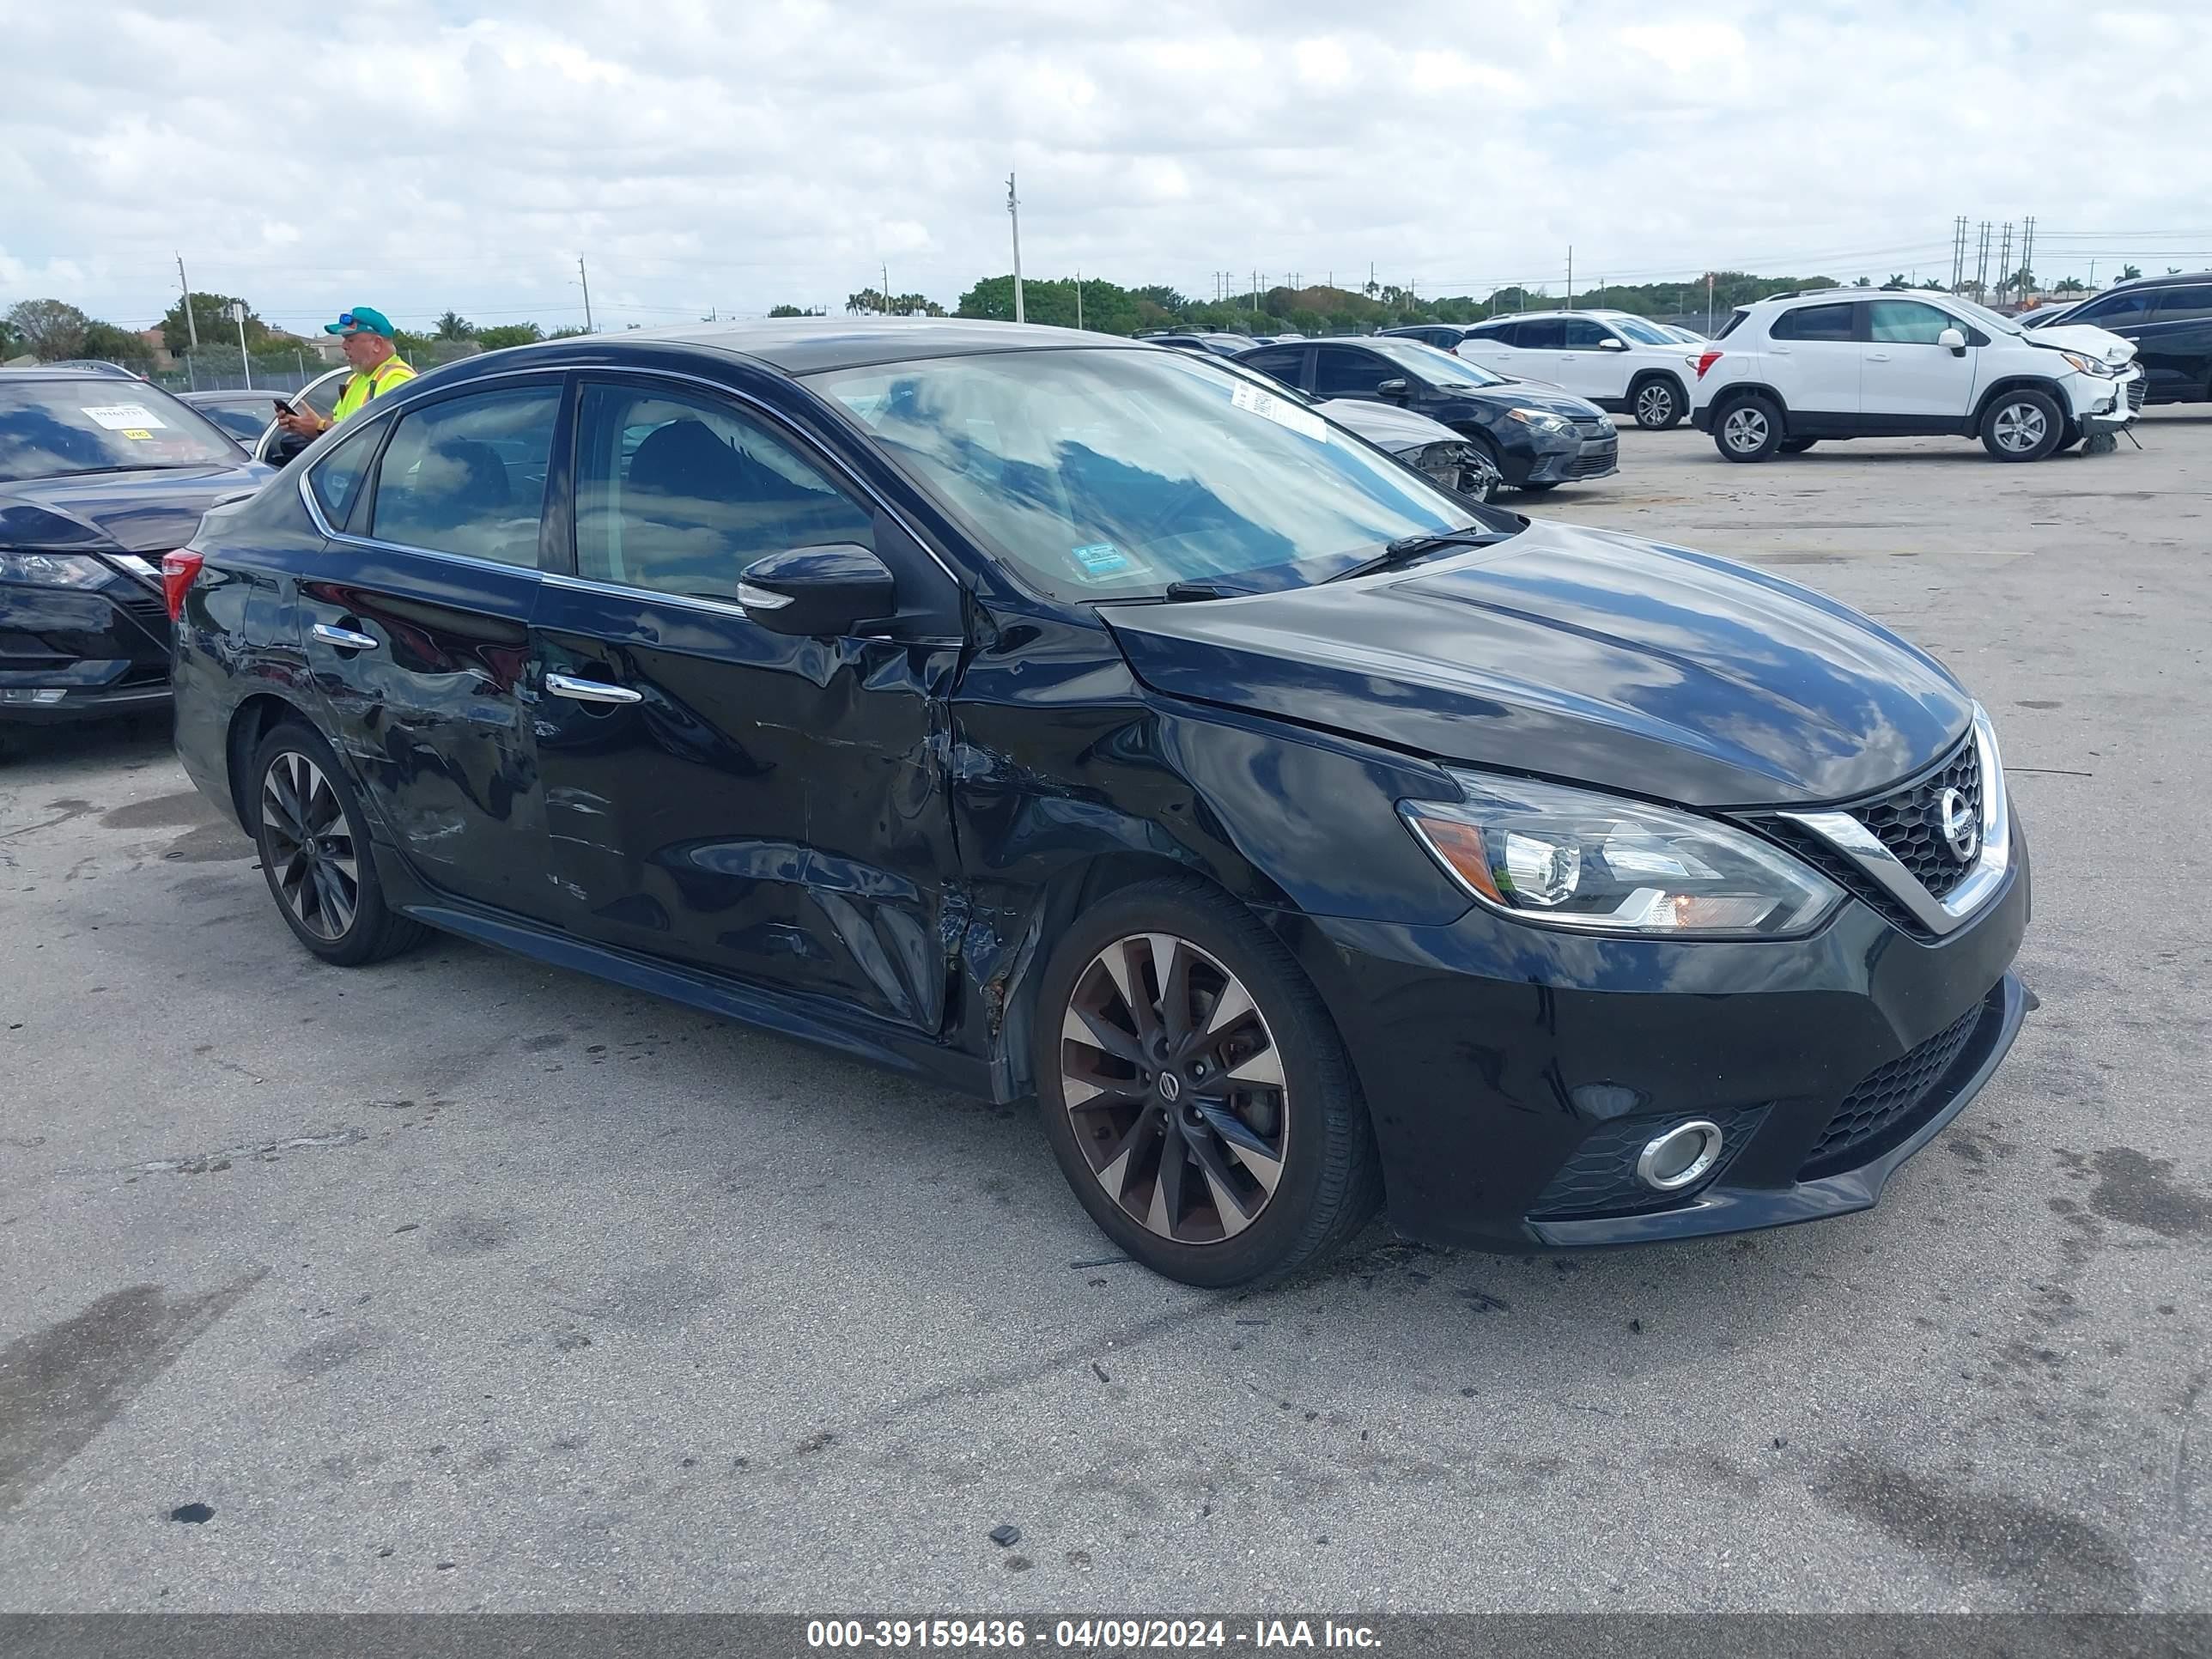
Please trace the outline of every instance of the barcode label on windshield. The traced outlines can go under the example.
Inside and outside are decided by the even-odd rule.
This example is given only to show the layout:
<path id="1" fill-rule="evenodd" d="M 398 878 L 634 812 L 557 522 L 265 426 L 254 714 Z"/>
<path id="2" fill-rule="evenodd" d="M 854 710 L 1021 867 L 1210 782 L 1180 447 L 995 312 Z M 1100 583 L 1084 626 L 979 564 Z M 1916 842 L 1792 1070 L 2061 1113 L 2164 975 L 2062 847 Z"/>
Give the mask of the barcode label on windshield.
<path id="1" fill-rule="evenodd" d="M 1316 441 L 1326 441 L 1327 424 L 1320 416 L 1249 385 L 1240 383 L 1232 392 L 1232 405 L 1278 423 Z"/>

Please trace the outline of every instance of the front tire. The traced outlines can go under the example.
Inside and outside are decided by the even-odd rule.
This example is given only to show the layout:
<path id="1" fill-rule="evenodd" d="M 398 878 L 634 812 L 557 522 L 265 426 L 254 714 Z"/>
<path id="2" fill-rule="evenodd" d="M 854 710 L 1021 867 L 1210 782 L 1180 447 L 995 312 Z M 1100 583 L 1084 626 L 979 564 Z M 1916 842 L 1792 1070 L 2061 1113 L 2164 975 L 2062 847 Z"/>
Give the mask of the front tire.
<path id="1" fill-rule="evenodd" d="M 1248 1285 L 1319 1262 L 1358 1231 L 1381 1202 L 1379 1168 L 1369 1120 L 1350 1062 L 1325 1005 L 1285 951 L 1245 909 L 1203 881 L 1168 878 L 1127 887 L 1079 915 L 1061 939 L 1039 984 L 1034 1063 L 1046 1135 L 1079 1200 L 1104 1233 L 1133 1258 L 1162 1275 L 1208 1289 Z"/>
<path id="2" fill-rule="evenodd" d="M 286 722 L 270 732 L 256 747 L 250 765 L 252 823 L 265 880 L 288 926 L 302 945 L 322 960 L 341 966 L 363 965 L 393 955 L 420 941 L 425 931 L 419 923 L 390 911 L 381 891 L 366 819 L 330 747 L 319 734 L 302 724 Z"/>
<path id="3" fill-rule="evenodd" d="M 1648 430 L 1664 430 L 1678 424 L 1686 411 L 1686 400 L 1677 382 L 1669 376 L 1661 374 L 1650 377 L 1631 389 L 1631 404 L 1638 427 Z"/>
<path id="4" fill-rule="evenodd" d="M 2056 401 L 2050 395 L 2032 387 L 2002 393 L 1985 410 L 1981 424 L 1981 437 L 1987 453 L 2002 462 L 2027 462 L 2041 460 L 2055 452 L 2063 439 L 2065 421 Z"/>
<path id="5" fill-rule="evenodd" d="M 1724 458 L 1735 462 L 1757 462 L 1769 459 L 1784 440 L 1783 422 L 1779 409 L 1770 398 L 1753 393 L 1729 402 L 1716 415 L 1712 428 L 1717 448 Z"/>

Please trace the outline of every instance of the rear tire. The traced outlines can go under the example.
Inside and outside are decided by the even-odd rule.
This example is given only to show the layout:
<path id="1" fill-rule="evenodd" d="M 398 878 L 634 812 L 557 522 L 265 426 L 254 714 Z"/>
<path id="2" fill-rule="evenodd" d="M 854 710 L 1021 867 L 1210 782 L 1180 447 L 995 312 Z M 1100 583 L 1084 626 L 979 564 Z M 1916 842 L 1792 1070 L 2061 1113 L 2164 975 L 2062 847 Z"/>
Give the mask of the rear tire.
<path id="1" fill-rule="evenodd" d="M 1769 459 L 1784 439 L 1781 411 L 1771 398 L 1757 394 L 1748 394 L 1732 400 L 1716 412 L 1711 426 L 1717 448 L 1724 458 L 1735 462 L 1756 462 Z"/>
<path id="2" fill-rule="evenodd" d="M 336 965 L 359 966 L 395 955 L 419 942 L 428 932 L 421 924 L 391 911 L 382 894 L 366 819 L 327 742 L 306 725 L 288 721 L 270 731 L 254 749 L 244 793 L 267 885 L 293 935 L 313 955 Z"/>
<path id="3" fill-rule="evenodd" d="M 1321 1261 L 1362 1228 L 1381 1202 L 1379 1162 L 1358 1083 L 1326 1006 L 1286 951 L 1246 909 L 1209 884 L 1191 878 L 1161 878 L 1120 890 L 1074 918 L 1056 947 L 1038 986 L 1034 1061 L 1043 1129 L 1079 1202 L 1115 1244 L 1156 1273 L 1194 1285 L 1218 1289 L 1273 1278 Z"/>
<path id="4" fill-rule="evenodd" d="M 1814 437 L 1784 438 L 1777 445 L 1777 453 L 1785 455 L 1801 454 L 1811 449 L 1819 441 Z"/>
<path id="5" fill-rule="evenodd" d="M 1631 386 L 1629 400 L 1638 427 L 1648 430 L 1664 430 L 1679 423 L 1686 412 L 1686 400 L 1678 382 L 1668 374 L 1653 374 Z"/>
<path id="6" fill-rule="evenodd" d="M 1985 449 L 1992 457 L 2005 462 L 2031 462 L 2043 459 L 2057 451 L 2066 423 L 2057 402 L 2046 393 L 2031 387 L 2002 392 L 1984 410 L 1981 423 L 1981 435 Z"/>

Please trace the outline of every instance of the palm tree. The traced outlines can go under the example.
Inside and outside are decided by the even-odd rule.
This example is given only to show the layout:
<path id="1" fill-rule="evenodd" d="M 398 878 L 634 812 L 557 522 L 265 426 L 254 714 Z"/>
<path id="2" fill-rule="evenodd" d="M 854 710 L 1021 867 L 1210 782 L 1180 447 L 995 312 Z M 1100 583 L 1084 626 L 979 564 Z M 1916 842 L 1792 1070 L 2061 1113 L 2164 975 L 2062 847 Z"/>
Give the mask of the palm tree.
<path id="1" fill-rule="evenodd" d="M 465 340 L 474 337 L 477 331 L 476 325 L 450 309 L 438 319 L 434 332 L 435 337 L 448 341 Z"/>
<path id="2" fill-rule="evenodd" d="M 2119 279 L 2123 281 L 2130 281 L 2139 279 L 2142 275 L 2140 268 L 2133 264 L 2124 264 Z"/>
<path id="3" fill-rule="evenodd" d="M 2069 276 L 2058 281 L 2054 286 L 2053 292 L 2058 294 L 2075 294 L 2085 291 L 2086 285 L 2079 279 Z"/>
<path id="4" fill-rule="evenodd" d="M 1909 278 L 1903 273 L 1893 273 L 1887 279 L 1885 286 L 1901 289 L 1909 286 Z"/>

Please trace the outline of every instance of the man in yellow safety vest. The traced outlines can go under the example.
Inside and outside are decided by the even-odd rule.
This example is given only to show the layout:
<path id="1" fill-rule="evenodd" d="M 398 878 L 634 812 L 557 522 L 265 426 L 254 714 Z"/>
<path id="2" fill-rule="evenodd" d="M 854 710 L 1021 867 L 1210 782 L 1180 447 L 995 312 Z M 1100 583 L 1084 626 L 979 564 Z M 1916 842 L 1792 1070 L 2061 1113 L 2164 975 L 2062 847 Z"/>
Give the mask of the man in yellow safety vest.
<path id="1" fill-rule="evenodd" d="M 311 439 L 366 406 L 371 400 L 415 377 L 416 370 L 397 356 L 392 325 L 382 312 L 365 307 L 356 307 L 341 314 L 337 322 L 324 325 L 327 333 L 339 335 L 343 353 L 355 371 L 344 386 L 331 417 L 325 419 L 303 406 L 279 412 L 278 423 L 299 437 Z"/>

